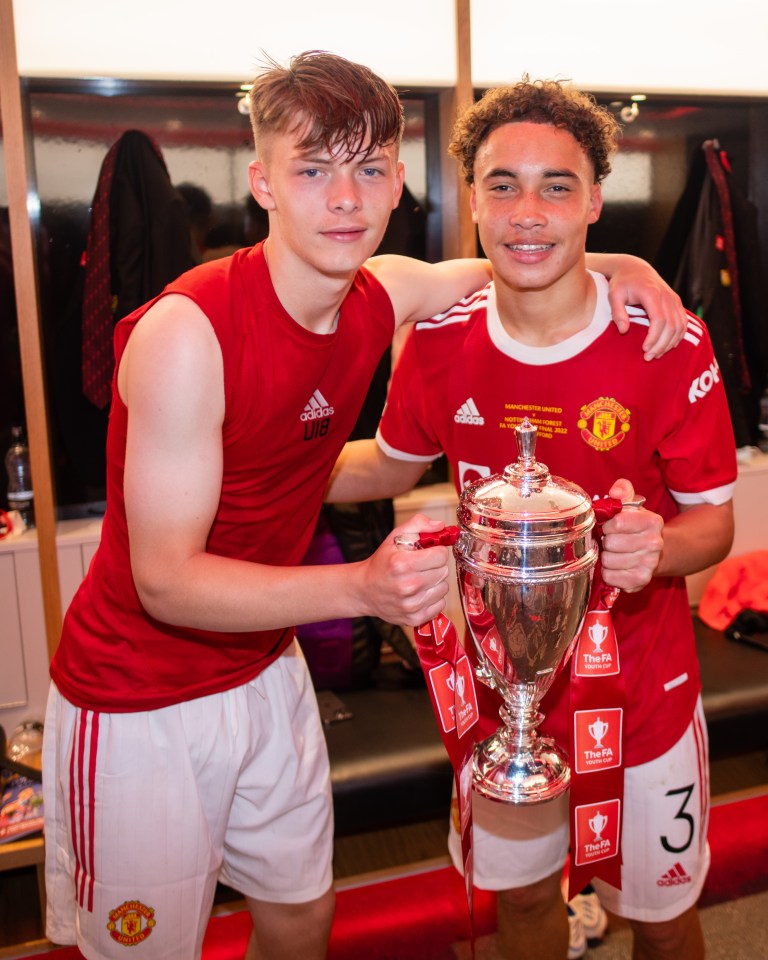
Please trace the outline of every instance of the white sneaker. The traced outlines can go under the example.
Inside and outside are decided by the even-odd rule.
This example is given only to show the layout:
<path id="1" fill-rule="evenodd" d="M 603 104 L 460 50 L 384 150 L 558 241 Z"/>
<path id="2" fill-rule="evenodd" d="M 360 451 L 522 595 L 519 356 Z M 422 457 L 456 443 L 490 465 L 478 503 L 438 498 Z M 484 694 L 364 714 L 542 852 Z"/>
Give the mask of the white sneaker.
<path id="1" fill-rule="evenodd" d="M 571 906 L 567 905 L 569 928 L 568 960 L 579 960 L 585 956 L 587 948 L 587 942 L 583 925 L 579 916 Z"/>
<path id="2" fill-rule="evenodd" d="M 585 937 L 590 946 L 594 946 L 603 939 L 608 925 L 608 917 L 596 893 L 593 891 L 579 894 L 568 903 L 580 920 L 583 928 Z"/>

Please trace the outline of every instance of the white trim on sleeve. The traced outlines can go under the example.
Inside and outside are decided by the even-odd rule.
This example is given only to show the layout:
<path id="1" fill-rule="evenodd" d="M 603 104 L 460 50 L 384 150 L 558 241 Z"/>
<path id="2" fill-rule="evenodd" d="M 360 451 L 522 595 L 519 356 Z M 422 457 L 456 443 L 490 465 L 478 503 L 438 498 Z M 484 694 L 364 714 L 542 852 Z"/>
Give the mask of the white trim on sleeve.
<path id="1" fill-rule="evenodd" d="M 403 461 L 430 463 L 439 458 L 441 453 L 430 455 L 417 455 L 398 450 L 387 443 L 381 435 L 380 429 L 377 429 L 375 440 L 382 451 L 391 458 Z"/>
<path id="2" fill-rule="evenodd" d="M 732 499 L 735 486 L 735 483 L 730 483 L 713 489 L 694 493 L 688 492 L 681 492 L 670 489 L 669 491 L 677 503 L 681 505 L 694 505 L 703 503 L 707 503 L 713 505 L 721 505 Z"/>

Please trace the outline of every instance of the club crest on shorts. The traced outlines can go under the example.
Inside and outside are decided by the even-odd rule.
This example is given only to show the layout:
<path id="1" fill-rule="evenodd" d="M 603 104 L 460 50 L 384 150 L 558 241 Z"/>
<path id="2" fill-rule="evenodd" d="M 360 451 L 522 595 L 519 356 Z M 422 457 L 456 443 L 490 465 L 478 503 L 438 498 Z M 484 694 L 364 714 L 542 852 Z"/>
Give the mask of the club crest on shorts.
<path id="1" fill-rule="evenodd" d="M 593 448 L 599 451 L 608 451 L 622 442 L 630 428 L 630 411 L 613 398 L 601 397 L 581 407 L 577 426 L 584 441 Z"/>
<path id="2" fill-rule="evenodd" d="M 146 906 L 138 900 L 129 900 L 110 912 L 107 928 L 112 939 L 125 946 L 133 946 L 145 940 L 151 933 L 156 923 L 154 909 Z"/>

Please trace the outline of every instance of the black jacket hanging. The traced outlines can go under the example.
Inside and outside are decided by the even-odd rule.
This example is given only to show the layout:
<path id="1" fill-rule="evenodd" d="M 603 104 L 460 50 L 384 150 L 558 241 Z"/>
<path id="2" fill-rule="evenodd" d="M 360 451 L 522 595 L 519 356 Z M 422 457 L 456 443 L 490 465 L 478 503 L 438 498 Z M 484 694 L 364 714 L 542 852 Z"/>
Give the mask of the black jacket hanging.
<path id="1" fill-rule="evenodd" d="M 60 503 L 103 500 L 104 474 L 104 453 L 109 402 L 108 392 L 104 405 L 103 383 L 110 381 L 112 366 L 112 326 L 122 317 L 160 292 L 165 285 L 192 266 L 190 231 L 184 201 L 173 186 L 156 142 L 141 131 L 130 130 L 118 137 L 104 160 L 95 191 L 93 207 L 99 197 L 106 198 L 106 235 L 109 241 L 109 258 L 101 264 L 103 283 L 99 288 L 100 314 L 111 362 L 100 375 L 102 387 L 98 404 L 83 394 L 83 370 L 88 364 L 88 347 L 83 348 L 84 288 L 89 267 L 86 254 L 76 272 L 71 288 L 62 292 L 64 300 L 49 304 L 53 331 L 50 361 L 52 369 L 55 459 Z M 94 226 L 95 212 L 92 208 L 88 225 L 89 240 Z M 70 242 L 74 245 L 82 242 L 79 236 Z"/>
<path id="2" fill-rule="evenodd" d="M 83 358 L 84 392 L 100 408 L 109 403 L 109 383 L 113 366 L 111 346 L 113 324 L 156 295 L 167 283 L 192 266 L 189 221 L 184 201 L 172 184 L 161 152 L 155 141 L 139 130 L 125 132 L 109 151 L 103 163 L 93 204 L 85 265 L 83 310 Z M 105 343 L 109 348 L 109 364 L 104 361 Z"/>
<path id="3" fill-rule="evenodd" d="M 756 444 L 758 437 L 759 399 L 768 373 L 768 306 L 761 272 L 756 210 L 734 181 L 726 153 L 715 141 L 709 140 L 694 155 L 685 189 L 676 207 L 655 262 L 656 269 L 679 294 L 687 307 L 698 314 L 708 327 L 726 392 L 738 447 Z"/>

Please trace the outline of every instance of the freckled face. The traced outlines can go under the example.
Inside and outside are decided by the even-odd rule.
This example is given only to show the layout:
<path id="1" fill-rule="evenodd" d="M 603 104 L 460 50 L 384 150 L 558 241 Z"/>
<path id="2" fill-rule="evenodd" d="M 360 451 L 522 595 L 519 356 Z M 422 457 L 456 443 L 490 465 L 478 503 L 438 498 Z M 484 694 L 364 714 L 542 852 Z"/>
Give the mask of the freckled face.
<path id="1" fill-rule="evenodd" d="M 251 188 L 255 198 L 270 214 L 270 250 L 279 244 L 283 252 L 328 275 L 344 275 L 355 271 L 375 252 L 385 231 L 391 212 L 399 203 L 403 182 L 403 165 L 398 160 L 397 145 L 377 146 L 367 157 L 331 152 L 322 147 L 308 150 L 298 147 L 304 131 L 298 130 L 286 134 L 269 136 L 261 151 L 261 159 L 252 163 L 249 169 Z"/>
<path id="2" fill-rule="evenodd" d="M 574 270 L 583 270 L 587 227 L 598 219 L 602 205 L 600 186 L 594 183 L 592 165 L 583 149 L 570 133 L 547 124 L 522 122 L 505 124 L 493 130 L 477 151 L 471 193 L 471 207 L 485 254 L 491 260 L 496 277 L 517 290 L 547 288 Z"/>

